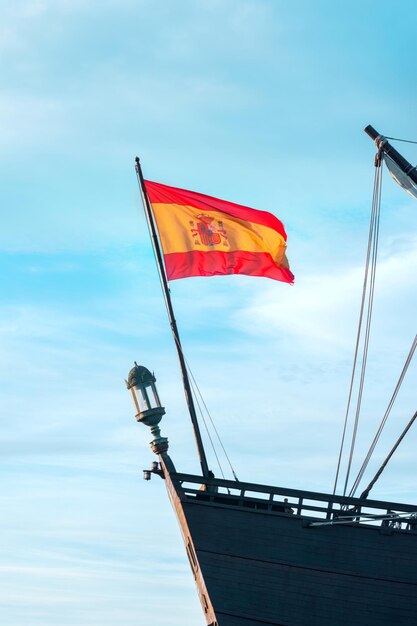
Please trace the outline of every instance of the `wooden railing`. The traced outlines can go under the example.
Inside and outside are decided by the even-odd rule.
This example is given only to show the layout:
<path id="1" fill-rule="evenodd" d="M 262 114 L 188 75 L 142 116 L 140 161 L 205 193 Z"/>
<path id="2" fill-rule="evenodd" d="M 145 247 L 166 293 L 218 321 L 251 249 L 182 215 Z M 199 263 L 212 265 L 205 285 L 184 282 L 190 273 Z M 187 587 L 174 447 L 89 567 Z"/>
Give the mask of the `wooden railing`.
<path id="1" fill-rule="evenodd" d="M 178 488 L 181 498 L 208 502 L 219 505 L 239 507 L 301 517 L 312 525 L 319 523 L 340 524 L 340 523 L 376 525 L 386 527 L 387 529 L 417 532 L 417 505 L 356 498 L 242 482 L 175 473 L 170 476 Z"/>

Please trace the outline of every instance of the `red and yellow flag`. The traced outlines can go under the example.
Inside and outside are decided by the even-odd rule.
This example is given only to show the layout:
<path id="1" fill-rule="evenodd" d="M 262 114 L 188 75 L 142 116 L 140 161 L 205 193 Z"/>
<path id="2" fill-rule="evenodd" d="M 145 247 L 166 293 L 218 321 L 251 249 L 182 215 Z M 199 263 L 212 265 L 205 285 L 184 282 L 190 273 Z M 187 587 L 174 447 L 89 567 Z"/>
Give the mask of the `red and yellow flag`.
<path id="1" fill-rule="evenodd" d="M 154 212 L 162 247 L 168 281 L 191 276 L 210 276 L 222 274 L 243 274 L 255 276 L 262 276 L 293 284 L 294 277 L 290 270 L 285 253 L 287 236 L 283 224 L 274 215 L 202 194 L 145 180 L 146 191 Z"/>

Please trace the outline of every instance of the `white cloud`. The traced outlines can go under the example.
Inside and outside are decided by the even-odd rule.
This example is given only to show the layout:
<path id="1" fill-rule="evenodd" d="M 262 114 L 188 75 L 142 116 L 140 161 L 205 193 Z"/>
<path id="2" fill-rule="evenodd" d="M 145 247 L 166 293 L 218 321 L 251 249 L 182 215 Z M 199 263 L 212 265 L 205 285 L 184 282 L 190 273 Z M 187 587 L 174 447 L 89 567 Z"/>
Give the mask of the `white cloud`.
<path id="1" fill-rule="evenodd" d="M 335 271 L 310 273 L 299 278 L 295 287 L 284 291 L 270 287 L 259 293 L 247 308 L 237 315 L 238 322 L 246 332 L 268 334 L 271 338 L 277 331 L 280 335 L 289 335 L 297 341 L 298 347 L 311 348 L 322 351 L 341 350 L 352 350 L 358 315 L 364 272 L 362 268 L 344 269 Z M 392 333 L 397 338 L 401 331 L 412 331 L 415 324 L 416 294 L 413 286 L 417 272 L 417 250 L 416 239 L 409 237 L 406 249 L 398 252 L 394 250 L 381 261 L 377 270 L 374 316 L 379 331 L 388 334 L 388 345 L 392 343 Z M 385 332 L 381 327 L 386 324 Z"/>

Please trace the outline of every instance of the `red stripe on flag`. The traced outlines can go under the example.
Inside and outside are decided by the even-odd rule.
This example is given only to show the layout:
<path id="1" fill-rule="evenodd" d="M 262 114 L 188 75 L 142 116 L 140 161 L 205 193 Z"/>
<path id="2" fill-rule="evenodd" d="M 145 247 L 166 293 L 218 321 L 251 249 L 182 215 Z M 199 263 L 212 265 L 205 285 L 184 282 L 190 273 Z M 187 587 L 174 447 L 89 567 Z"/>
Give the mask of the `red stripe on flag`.
<path id="1" fill-rule="evenodd" d="M 287 238 L 284 226 L 280 220 L 273 214 L 209 196 L 204 194 L 161 184 L 146 180 L 145 183 L 147 194 L 151 203 L 172 204 L 191 206 L 204 211 L 219 211 L 247 222 L 255 223 L 267 226 L 280 233 L 286 242 Z"/>
<path id="2" fill-rule="evenodd" d="M 253 252 L 241 251 L 224 252 L 220 251 L 189 251 L 191 252 L 172 253 L 164 255 L 165 266 L 168 280 L 173 280 L 193 276 L 206 276 L 240 274 L 255 276 L 261 276 L 292 284 L 294 280 L 294 276 L 288 268 L 276 266 L 270 254 Z"/>

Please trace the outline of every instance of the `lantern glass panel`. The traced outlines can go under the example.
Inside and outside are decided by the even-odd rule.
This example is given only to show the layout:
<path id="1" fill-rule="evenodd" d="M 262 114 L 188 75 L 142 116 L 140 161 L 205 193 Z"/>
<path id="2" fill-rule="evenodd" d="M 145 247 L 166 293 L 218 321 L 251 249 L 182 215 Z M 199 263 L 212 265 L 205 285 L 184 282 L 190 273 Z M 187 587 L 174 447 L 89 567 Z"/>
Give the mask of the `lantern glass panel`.
<path id="1" fill-rule="evenodd" d="M 150 409 L 151 407 L 148 394 L 146 388 L 140 387 L 136 387 L 138 398 L 139 404 L 141 408 L 141 411 L 146 411 Z"/>
<path id="2" fill-rule="evenodd" d="M 161 406 L 161 402 L 159 399 L 158 393 L 156 389 L 155 383 L 152 383 L 152 394 L 150 390 L 149 391 L 149 398 L 151 402 L 152 406 L 152 408 L 157 408 L 155 407 Z"/>
<path id="3" fill-rule="evenodd" d="M 138 415 L 141 411 L 141 408 L 138 401 L 137 392 L 136 388 L 132 387 L 131 386 L 130 390 L 133 400 L 136 410 L 136 411 Z"/>

